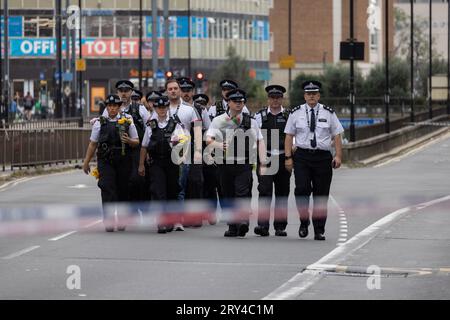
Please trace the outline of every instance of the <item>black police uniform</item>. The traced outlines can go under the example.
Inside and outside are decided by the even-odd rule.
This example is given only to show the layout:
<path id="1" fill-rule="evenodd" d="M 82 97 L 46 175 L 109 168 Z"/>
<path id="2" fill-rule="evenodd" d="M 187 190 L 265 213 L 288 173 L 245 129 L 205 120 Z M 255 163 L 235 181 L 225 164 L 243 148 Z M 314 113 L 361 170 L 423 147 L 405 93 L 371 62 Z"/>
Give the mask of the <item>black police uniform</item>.
<path id="1" fill-rule="evenodd" d="M 132 168 L 131 159 L 131 148 L 127 143 L 125 147 L 125 155 L 122 155 L 122 143 L 120 138 L 119 129 L 117 121 L 112 121 L 102 116 L 99 118 L 100 124 L 100 132 L 98 142 L 97 155 L 98 169 L 100 175 L 98 185 L 101 191 L 102 202 L 104 206 L 104 217 L 107 230 L 113 225 L 113 221 L 112 212 L 107 212 L 105 204 L 113 202 L 125 202 L 129 201 L 129 186 L 128 182 Z M 114 101 L 120 105 L 120 99 L 116 96 L 110 97 L 105 103 L 110 103 L 112 99 L 117 99 Z M 119 230 L 125 228 L 120 225 Z M 129 132 L 129 126 L 128 128 L 126 132 Z"/>
<path id="2" fill-rule="evenodd" d="M 267 130 L 267 139 L 265 136 L 265 142 L 267 149 L 268 157 L 271 157 L 272 163 L 277 162 L 279 169 L 275 175 L 260 175 L 258 169 L 258 185 L 259 197 L 265 199 L 267 203 L 271 203 L 273 191 L 273 185 L 275 187 L 274 222 L 275 235 L 280 236 L 287 236 L 285 231 L 287 224 L 288 210 L 287 210 L 290 187 L 290 181 L 291 173 L 285 169 L 284 162 L 285 164 L 284 145 L 285 135 L 284 131 L 290 111 L 284 110 L 276 115 L 269 112 L 269 108 L 264 108 L 257 113 L 261 119 L 261 129 Z M 258 218 L 258 225 L 254 230 L 256 234 L 263 236 L 269 236 L 270 205 L 268 208 L 259 207 Z M 275 96 L 282 97 L 286 89 L 281 86 L 274 85 L 266 87 L 266 91 L 269 96 Z M 279 137 L 278 146 L 271 145 L 272 140 L 271 137 L 273 131 L 278 131 Z M 271 155 L 272 147 L 279 149 L 277 154 Z"/>
<path id="3" fill-rule="evenodd" d="M 252 167 L 250 156 L 251 141 L 246 138 L 245 145 L 244 164 L 235 160 L 238 158 L 238 147 L 239 143 L 236 134 L 233 139 L 234 151 L 234 157 L 235 161 L 232 163 L 226 162 L 218 165 L 218 171 L 219 181 L 224 201 L 229 201 L 237 198 L 248 200 L 248 206 L 245 206 L 247 209 L 251 207 L 251 194 L 253 182 Z M 249 220 L 249 212 L 240 212 L 238 218 L 231 218 L 228 222 L 229 230 L 225 232 L 224 236 L 228 237 L 243 236 L 248 232 Z M 246 113 L 241 113 L 242 118 L 241 122 L 236 130 L 246 131 L 251 129 L 251 116 Z M 228 92 L 227 99 L 241 99 L 245 101 L 245 91 L 238 89 Z"/>

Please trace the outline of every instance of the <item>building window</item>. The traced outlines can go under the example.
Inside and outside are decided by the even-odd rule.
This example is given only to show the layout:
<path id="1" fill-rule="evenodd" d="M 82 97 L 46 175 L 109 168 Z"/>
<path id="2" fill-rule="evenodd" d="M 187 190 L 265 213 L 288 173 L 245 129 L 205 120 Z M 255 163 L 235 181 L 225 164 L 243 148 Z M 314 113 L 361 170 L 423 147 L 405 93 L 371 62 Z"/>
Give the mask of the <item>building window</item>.
<path id="1" fill-rule="evenodd" d="M 373 50 L 378 50 L 378 32 L 374 32 L 376 33 L 371 33 L 370 36 L 370 49 Z"/>
<path id="2" fill-rule="evenodd" d="M 96 16 L 88 16 L 83 20 L 85 20 L 85 24 L 84 24 L 86 32 L 86 36 L 89 37 L 99 37 L 100 35 L 99 29 L 100 25 L 100 17 Z"/>
<path id="3" fill-rule="evenodd" d="M 250 20 L 246 22 L 246 39 L 252 40 L 253 39 L 254 31 L 253 25 L 253 21 Z"/>
<path id="4" fill-rule="evenodd" d="M 116 37 L 120 37 L 127 38 L 130 36 L 130 17 L 128 16 L 116 16 L 115 19 L 116 33 Z M 105 36 L 103 32 L 103 28 L 102 31 L 102 36 Z M 102 28 L 105 25 L 103 24 Z"/>
<path id="5" fill-rule="evenodd" d="M 130 28 L 131 26 L 131 37 L 136 38 L 140 37 L 139 36 L 139 16 L 131 16 L 130 19 L 131 23 Z M 142 22 L 144 23 L 144 19 L 145 19 L 143 16 Z M 144 35 L 144 28 L 143 30 L 143 37 Z"/>
<path id="6" fill-rule="evenodd" d="M 47 18 L 39 17 L 39 37 L 53 37 L 54 23 L 54 21 L 52 17 Z"/>
<path id="7" fill-rule="evenodd" d="M 232 29 L 231 35 L 232 39 L 240 39 L 240 31 L 239 33 L 240 27 L 240 20 L 232 20 Z"/>
<path id="8" fill-rule="evenodd" d="M 101 19 L 101 37 L 114 37 L 114 17 L 112 16 L 102 16 Z"/>
<path id="9" fill-rule="evenodd" d="M 35 17 L 24 17 L 24 36 L 27 37 L 37 37 L 38 35 L 38 21 L 37 17 L 33 16 Z"/>

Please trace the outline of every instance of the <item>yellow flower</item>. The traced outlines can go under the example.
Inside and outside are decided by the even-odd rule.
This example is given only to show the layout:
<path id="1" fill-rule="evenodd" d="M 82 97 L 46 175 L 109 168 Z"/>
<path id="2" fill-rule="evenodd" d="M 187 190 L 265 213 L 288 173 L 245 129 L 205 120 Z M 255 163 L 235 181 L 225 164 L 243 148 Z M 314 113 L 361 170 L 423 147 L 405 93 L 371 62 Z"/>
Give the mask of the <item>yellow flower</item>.
<path id="1" fill-rule="evenodd" d="M 123 125 L 127 120 L 125 117 L 121 117 L 118 121 L 119 126 L 120 125 Z"/>
<path id="2" fill-rule="evenodd" d="M 127 123 L 131 125 L 132 123 L 132 119 L 130 118 L 126 118 Z"/>
<path id="3" fill-rule="evenodd" d="M 100 176 L 98 169 L 98 167 L 96 167 L 91 171 L 91 175 L 95 177 L 98 181 L 99 178 L 99 174 Z"/>
<path id="4" fill-rule="evenodd" d="M 189 136 L 182 134 L 184 135 L 180 135 L 179 138 L 179 143 L 184 144 L 188 142 L 189 140 Z"/>

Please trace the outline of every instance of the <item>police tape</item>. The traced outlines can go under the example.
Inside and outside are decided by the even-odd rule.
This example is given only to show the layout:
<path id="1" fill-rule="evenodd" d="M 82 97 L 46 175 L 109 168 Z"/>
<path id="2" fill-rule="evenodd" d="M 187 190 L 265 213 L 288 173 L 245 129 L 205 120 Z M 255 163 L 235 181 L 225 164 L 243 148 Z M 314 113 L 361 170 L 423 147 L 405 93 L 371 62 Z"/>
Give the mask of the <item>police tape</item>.
<path id="1" fill-rule="evenodd" d="M 77 229 L 84 229 L 100 219 L 104 221 L 113 222 L 117 225 L 129 226 L 154 227 L 160 225 L 172 225 L 176 223 L 181 223 L 186 226 L 201 226 L 205 220 L 214 225 L 219 220 L 223 222 L 236 222 L 247 221 L 256 210 L 252 210 L 251 199 L 243 198 L 244 199 L 226 200 L 221 201 L 219 215 L 214 202 L 205 200 L 169 201 L 156 201 L 125 203 L 107 203 L 103 205 L 57 205 L 0 207 L 0 236 L 30 235 Z M 287 216 L 287 199 L 285 199 L 284 205 L 279 203 L 273 210 L 275 218 Z M 270 215 L 271 205 L 269 200 L 260 199 L 258 205 L 260 214 Z"/>

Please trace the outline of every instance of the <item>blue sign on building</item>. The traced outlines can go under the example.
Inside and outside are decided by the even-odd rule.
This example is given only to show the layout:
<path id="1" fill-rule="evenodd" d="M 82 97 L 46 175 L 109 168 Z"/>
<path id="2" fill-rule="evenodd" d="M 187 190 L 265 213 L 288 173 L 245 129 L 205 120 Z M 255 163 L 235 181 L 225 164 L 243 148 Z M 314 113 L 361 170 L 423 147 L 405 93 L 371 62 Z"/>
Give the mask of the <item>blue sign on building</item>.
<path id="1" fill-rule="evenodd" d="M 384 119 L 380 118 L 359 118 L 354 120 L 355 127 L 359 127 L 364 126 L 371 125 L 384 122 Z M 348 118 L 341 118 L 339 119 L 343 127 L 346 129 L 350 127 L 350 119 Z"/>
<path id="2" fill-rule="evenodd" d="M 23 33 L 23 17 L 21 16 L 10 16 L 8 19 L 8 31 L 9 37 L 22 37 Z M 1 23 L 0 29 L 1 35 L 3 38 L 4 34 L 4 20 L 2 16 L 0 19 L 0 25 Z"/>

